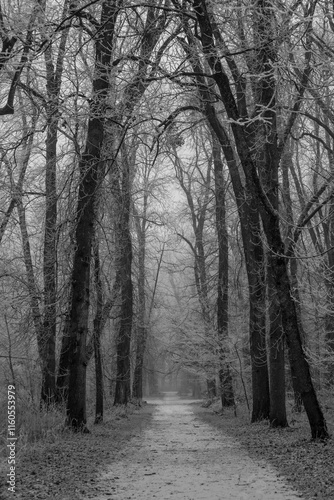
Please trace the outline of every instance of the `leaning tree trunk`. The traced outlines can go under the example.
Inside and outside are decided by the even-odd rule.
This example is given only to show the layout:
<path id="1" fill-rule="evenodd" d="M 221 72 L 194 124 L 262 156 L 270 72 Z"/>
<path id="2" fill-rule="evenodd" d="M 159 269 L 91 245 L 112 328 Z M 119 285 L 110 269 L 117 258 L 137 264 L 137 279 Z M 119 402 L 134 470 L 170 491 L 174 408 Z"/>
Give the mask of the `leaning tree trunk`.
<path id="1" fill-rule="evenodd" d="M 220 123 L 213 106 L 207 104 L 205 110 L 206 117 L 222 148 L 227 162 L 238 209 L 249 289 L 249 328 L 252 375 L 252 394 L 253 404 L 251 421 L 256 422 L 269 417 L 270 406 L 269 387 L 269 377 L 268 373 L 265 330 L 266 324 L 265 309 L 265 270 L 262 234 L 258 211 L 250 190 L 249 184 L 243 185 L 231 142 L 225 130 Z"/>

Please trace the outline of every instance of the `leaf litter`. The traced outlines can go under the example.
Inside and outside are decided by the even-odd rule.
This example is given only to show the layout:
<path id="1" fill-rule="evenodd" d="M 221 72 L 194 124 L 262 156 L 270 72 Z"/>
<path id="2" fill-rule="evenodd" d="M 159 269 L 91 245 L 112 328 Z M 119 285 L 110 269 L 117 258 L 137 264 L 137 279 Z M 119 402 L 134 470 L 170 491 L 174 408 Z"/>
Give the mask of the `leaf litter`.
<path id="1" fill-rule="evenodd" d="M 17 478 L 15 500 L 50 500 L 78 500 L 118 498 L 117 485 L 123 478 L 117 473 L 106 481 L 101 481 L 101 471 L 105 471 L 110 465 L 123 461 L 131 463 L 137 453 L 139 467 L 146 461 L 146 468 L 141 471 L 147 481 L 155 481 L 159 471 L 153 470 L 151 457 L 159 457 L 160 451 L 151 446 L 151 453 L 145 457 L 141 452 L 141 440 L 146 431 L 152 427 L 155 406 L 151 404 L 140 407 L 131 406 L 123 412 L 123 419 L 116 412 L 110 411 L 102 425 L 90 425 L 91 434 L 75 434 L 66 430 L 59 434 L 56 439 L 45 440 L 21 450 L 17 458 Z M 224 410 L 223 414 L 219 414 L 217 404 L 205 409 L 197 402 L 190 405 L 196 417 L 192 429 L 200 431 L 202 421 L 212 425 L 219 432 L 238 440 L 241 446 L 246 449 L 249 455 L 259 463 L 265 461 L 274 466 L 276 471 L 293 487 L 300 491 L 304 499 L 328 500 L 334 498 L 334 450 L 332 439 L 324 443 L 311 441 L 309 437 L 309 428 L 305 414 L 298 414 L 293 417 L 293 425 L 286 429 L 271 429 L 267 422 L 250 424 L 246 413 L 239 407 L 235 417 L 234 410 Z M 13 499 L 13 494 L 7 491 L 5 468 L 2 465 L 1 472 L 0 498 L 4 500 Z M 188 446 L 187 452 L 188 456 L 196 456 L 197 449 Z M 163 453 L 173 459 L 173 449 L 168 449 L 165 445 Z M 203 444 L 210 443 L 210 439 L 199 437 Z M 169 480 L 168 488 L 173 492 L 173 481 Z M 228 446 L 223 452 L 228 455 Z M 172 498 L 179 498 L 176 493 Z M 187 435 L 193 434 L 186 430 Z"/>

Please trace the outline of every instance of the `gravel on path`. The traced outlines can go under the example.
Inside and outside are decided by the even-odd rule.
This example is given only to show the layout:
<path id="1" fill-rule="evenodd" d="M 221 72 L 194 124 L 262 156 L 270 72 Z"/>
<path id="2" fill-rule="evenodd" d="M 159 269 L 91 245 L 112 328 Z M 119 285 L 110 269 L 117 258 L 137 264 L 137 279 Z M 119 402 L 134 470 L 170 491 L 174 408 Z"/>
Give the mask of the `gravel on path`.
<path id="1" fill-rule="evenodd" d="M 190 401 L 179 399 L 175 393 L 166 393 L 164 399 L 149 401 L 157 406 L 150 426 L 141 433 L 133 437 L 113 458 L 98 477 L 98 496 L 86 496 L 85 499 L 104 500 L 108 499 L 123 500 L 130 499 L 139 500 L 166 499 L 181 500 L 293 500 L 303 498 L 300 493 L 291 489 L 277 474 L 274 468 L 263 461 L 254 461 L 235 439 L 223 434 L 215 428 L 200 420 L 194 415 Z"/>

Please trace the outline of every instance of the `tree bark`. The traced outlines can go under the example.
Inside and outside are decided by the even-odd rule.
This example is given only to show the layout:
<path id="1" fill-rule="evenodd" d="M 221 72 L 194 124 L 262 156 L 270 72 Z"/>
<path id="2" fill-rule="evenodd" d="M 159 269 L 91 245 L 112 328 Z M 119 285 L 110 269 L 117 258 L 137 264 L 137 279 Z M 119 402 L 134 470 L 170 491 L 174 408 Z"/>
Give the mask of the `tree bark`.
<path id="1" fill-rule="evenodd" d="M 226 222 L 226 209 L 225 205 L 226 183 L 224 178 L 223 165 L 221 157 L 221 148 L 217 138 L 212 131 L 213 159 L 215 180 L 216 220 L 216 224 L 218 244 L 218 279 L 217 302 L 217 323 L 218 335 L 220 346 L 220 367 L 219 372 L 220 390 L 222 407 L 234 406 L 235 403 L 232 376 L 228 360 L 226 359 L 228 355 L 228 347 L 225 345 L 228 339 L 228 307 L 229 279 L 228 237 Z"/>
<path id="2" fill-rule="evenodd" d="M 93 337 L 94 347 L 95 369 L 95 419 L 94 423 L 97 424 L 103 422 L 104 398 L 104 391 L 103 370 L 101 346 L 102 329 L 103 301 L 102 284 L 100 274 L 100 268 L 99 245 L 96 235 L 96 231 L 95 231 L 93 247 L 94 253 L 94 274 L 96 290 L 96 312 L 93 324 Z"/>
<path id="3" fill-rule="evenodd" d="M 144 211 L 144 216 L 141 223 L 136 216 L 136 226 L 138 250 L 138 314 L 137 325 L 136 348 L 135 366 L 133 378 L 133 389 L 132 393 L 134 398 L 141 400 L 143 396 L 143 372 L 144 354 L 146 349 L 147 333 L 148 324 L 147 323 L 146 300 L 145 273 L 146 240 L 146 234 L 145 236 L 146 215 Z"/>
<path id="4" fill-rule="evenodd" d="M 118 172 L 115 173 L 114 193 L 116 194 L 116 230 L 115 234 L 116 238 L 116 267 L 117 271 L 120 275 L 120 304 L 119 323 L 116 344 L 116 353 L 117 357 L 116 366 L 117 371 L 115 392 L 114 405 L 127 405 L 131 395 L 130 377 L 131 373 L 130 354 L 131 337 L 133 317 L 133 294 L 132 271 L 132 244 L 130 226 L 131 191 L 129 163 L 125 160 L 123 163 L 123 175 L 122 186 L 120 187 L 118 182 Z"/>
<path id="5" fill-rule="evenodd" d="M 75 430 L 86 431 L 86 340 L 88 328 L 90 284 L 90 270 L 92 241 L 94 232 L 96 201 L 99 181 L 102 177 L 100 171 L 103 167 L 101 152 L 103 144 L 105 119 L 105 101 L 108 95 L 109 85 L 109 70 L 112 57 L 114 30 L 120 2 L 114 1 L 103 1 L 101 15 L 101 26 L 98 32 L 96 43 L 95 74 L 93 85 L 93 95 L 90 105 L 90 112 L 85 150 L 79 162 L 80 178 L 77 207 L 77 222 L 75 234 L 75 249 L 71 285 L 72 291 L 71 295 L 72 299 L 69 324 L 69 383 L 67 405 L 67 424 Z"/>
<path id="6" fill-rule="evenodd" d="M 267 273 L 267 284 L 269 308 L 269 376 L 270 398 L 270 410 L 269 419 L 271 427 L 287 427 L 288 425 L 286 412 L 285 371 L 284 336 L 282 325 L 280 305 L 277 296 L 275 288 L 272 282 L 272 277 L 270 271 L 270 266 L 268 266 Z"/>

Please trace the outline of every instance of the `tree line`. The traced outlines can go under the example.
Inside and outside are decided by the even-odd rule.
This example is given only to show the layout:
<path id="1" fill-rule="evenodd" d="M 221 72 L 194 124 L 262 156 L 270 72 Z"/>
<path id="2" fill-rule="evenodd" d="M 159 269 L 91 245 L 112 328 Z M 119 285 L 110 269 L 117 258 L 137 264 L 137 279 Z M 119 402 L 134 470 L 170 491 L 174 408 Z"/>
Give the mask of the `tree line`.
<path id="1" fill-rule="evenodd" d="M 41 373 L 41 402 L 47 406 L 65 401 L 69 427 L 86 431 L 86 381 L 89 362 L 94 355 L 96 387 L 96 423 L 103 418 L 105 369 L 104 336 L 112 323 L 111 349 L 114 404 L 126 404 L 133 398 L 142 400 L 144 368 L 155 365 L 148 352 L 159 306 L 159 283 L 168 281 L 175 305 L 181 303 L 171 258 L 168 273 L 163 271 L 173 238 L 187 251 L 185 289 L 199 329 L 175 327 L 178 364 L 196 372 L 200 365 L 210 397 L 219 393 L 223 407 L 235 404 L 235 380 L 231 355 L 233 289 L 238 261 L 246 288 L 252 396 L 252 422 L 268 418 L 272 426 L 286 426 L 286 351 L 291 372 L 289 377 L 296 400 L 305 407 L 313 439 L 329 437 L 314 381 L 316 351 L 324 362 L 323 385 L 333 385 L 333 269 L 333 140 L 332 63 L 333 9 L 326 0 L 266 0 L 221 2 L 165 0 L 137 2 L 130 0 L 38 1 L 0 3 L 2 101 L 1 106 L 1 202 L 2 294 L 7 296 L 3 316 L 4 344 L 13 379 L 15 373 L 13 343 L 26 324 L 28 344 L 37 350 Z M 174 219 L 163 208 L 169 199 L 184 211 Z M 310 309 L 320 315 L 310 331 L 307 313 Z M 305 283 L 316 293 L 310 301 Z"/>

